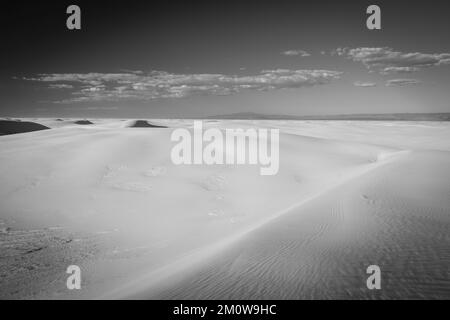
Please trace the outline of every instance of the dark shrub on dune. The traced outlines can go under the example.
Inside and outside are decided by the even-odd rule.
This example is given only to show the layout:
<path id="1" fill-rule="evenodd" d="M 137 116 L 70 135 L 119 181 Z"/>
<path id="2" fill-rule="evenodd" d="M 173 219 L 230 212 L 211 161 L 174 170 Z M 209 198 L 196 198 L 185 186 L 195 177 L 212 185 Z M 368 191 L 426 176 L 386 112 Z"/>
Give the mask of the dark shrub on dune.
<path id="1" fill-rule="evenodd" d="M 145 120 L 136 120 L 133 124 L 128 127 L 133 128 L 167 128 L 166 126 L 162 126 L 154 125 Z"/>
<path id="2" fill-rule="evenodd" d="M 8 120 L 0 120 L 0 135 L 4 135 L 22 133 L 49 129 L 49 128 L 43 125 L 37 123 L 31 122 L 18 121 Z"/>
<path id="3" fill-rule="evenodd" d="M 80 125 L 89 125 L 94 124 L 88 120 L 77 120 L 79 121 L 75 121 L 74 123 Z"/>

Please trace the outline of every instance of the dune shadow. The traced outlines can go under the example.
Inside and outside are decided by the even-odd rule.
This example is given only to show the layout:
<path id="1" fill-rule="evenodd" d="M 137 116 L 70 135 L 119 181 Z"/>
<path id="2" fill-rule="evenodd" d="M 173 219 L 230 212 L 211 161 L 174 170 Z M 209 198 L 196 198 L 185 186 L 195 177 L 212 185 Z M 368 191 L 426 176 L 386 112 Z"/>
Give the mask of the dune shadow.
<path id="1" fill-rule="evenodd" d="M 37 123 L 31 122 L 20 121 L 8 120 L 0 120 L 0 135 L 6 135 L 13 134 L 30 132 L 49 129 L 51 129 L 43 125 Z"/>
<path id="2" fill-rule="evenodd" d="M 74 124 L 83 125 L 89 125 L 93 124 L 91 121 L 87 120 L 77 120 L 79 121 L 75 121 Z"/>
<path id="3" fill-rule="evenodd" d="M 133 124 L 128 127 L 133 128 L 168 128 L 165 126 L 161 126 L 152 124 L 145 120 L 136 120 Z"/>

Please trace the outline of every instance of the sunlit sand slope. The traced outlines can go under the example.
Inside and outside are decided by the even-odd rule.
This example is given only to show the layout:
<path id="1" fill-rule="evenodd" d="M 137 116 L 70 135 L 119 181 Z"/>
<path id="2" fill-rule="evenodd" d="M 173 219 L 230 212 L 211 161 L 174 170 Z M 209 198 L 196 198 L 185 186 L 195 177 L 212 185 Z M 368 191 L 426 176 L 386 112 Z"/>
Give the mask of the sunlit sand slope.
<path id="1" fill-rule="evenodd" d="M 450 196 L 449 178 L 450 155 L 442 152 L 417 152 L 404 155 L 395 161 L 379 168 L 293 210 L 244 237 L 236 244 L 181 281 L 155 295 L 147 292 L 147 297 L 190 299 L 337 299 L 372 299 L 377 298 L 450 299 Z M 381 290 L 368 291 L 366 268 L 374 263 L 380 267 L 382 276 Z"/>

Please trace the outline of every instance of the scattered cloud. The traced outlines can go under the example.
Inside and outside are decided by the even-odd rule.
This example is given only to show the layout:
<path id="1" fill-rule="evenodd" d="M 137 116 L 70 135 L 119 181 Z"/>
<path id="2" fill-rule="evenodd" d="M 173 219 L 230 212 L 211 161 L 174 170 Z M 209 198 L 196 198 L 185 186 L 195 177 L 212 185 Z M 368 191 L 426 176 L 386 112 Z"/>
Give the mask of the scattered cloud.
<path id="1" fill-rule="evenodd" d="M 418 67 L 385 67 L 380 73 L 384 75 L 393 74 L 410 73 L 420 71 L 420 68 Z"/>
<path id="2" fill-rule="evenodd" d="M 72 89 L 73 87 L 72 85 L 66 84 L 51 84 L 50 83 L 49 88 L 54 89 Z"/>
<path id="3" fill-rule="evenodd" d="M 421 81 L 416 79 L 392 79 L 386 81 L 386 86 L 404 86 L 421 84 Z"/>
<path id="4" fill-rule="evenodd" d="M 120 108 L 117 106 L 90 106 L 84 109 L 88 110 L 117 110 Z"/>
<path id="5" fill-rule="evenodd" d="M 356 83 L 355 81 L 353 85 L 359 87 L 374 87 L 378 84 L 371 82 L 363 82 L 357 81 Z"/>
<path id="6" fill-rule="evenodd" d="M 392 48 L 386 47 L 363 47 L 359 48 L 338 48 L 332 52 L 334 55 L 343 56 L 352 60 L 363 63 L 370 71 L 378 72 L 382 74 L 391 74 L 416 72 L 426 68 L 437 66 L 450 64 L 450 53 L 422 53 L 418 52 L 408 53 L 393 50 Z"/>
<path id="7" fill-rule="evenodd" d="M 54 74 L 42 74 L 32 78 L 22 78 L 26 80 L 48 83 L 55 88 L 72 88 L 71 97 L 58 102 L 62 103 L 102 101 L 114 101 L 126 99 L 150 100 L 160 98 L 179 98 L 197 95 L 230 95 L 246 90 L 252 90 L 265 91 L 290 88 L 298 88 L 317 85 L 326 84 L 335 79 L 339 79 L 342 72 L 326 70 L 300 70 L 277 69 L 273 70 L 263 70 L 260 74 L 244 76 L 233 76 L 221 74 L 176 74 L 160 71 L 153 71 L 149 73 L 138 71 L 115 73 L 76 73 Z"/>
<path id="8" fill-rule="evenodd" d="M 307 57 L 311 55 L 311 54 L 303 50 L 298 50 L 298 49 L 296 50 L 289 50 L 282 52 L 283 55 L 290 56 L 296 56 Z"/>

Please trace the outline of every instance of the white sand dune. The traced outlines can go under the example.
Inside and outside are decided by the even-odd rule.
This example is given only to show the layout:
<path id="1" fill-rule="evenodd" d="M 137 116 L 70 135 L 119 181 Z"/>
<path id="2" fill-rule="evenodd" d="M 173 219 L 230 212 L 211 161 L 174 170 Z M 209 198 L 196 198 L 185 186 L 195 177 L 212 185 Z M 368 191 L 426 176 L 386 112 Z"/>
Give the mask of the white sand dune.
<path id="1" fill-rule="evenodd" d="M 450 166 L 450 158 L 418 153 L 405 155 L 396 161 L 343 185 L 284 214 L 277 219 L 246 235 L 227 249 L 221 252 L 200 267 L 192 269 L 190 274 L 170 285 L 160 284 L 159 291 L 145 290 L 131 298 L 212 299 L 382 299 L 448 299 L 450 295 L 449 261 L 450 255 L 450 221 L 448 208 L 450 204 L 448 189 L 444 191 L 439 187 L 448 183 L 450 175 L 446 169 Z M 379 265 L 382 271 L 382 291 L 369 291 L 366 286 L 366 268 L 373 264 Z"/>
<path id="2" fill-rule="evenodd" d="M 170 159 L 170 135 L 174 127 L 192 127 L 191 120 L 148 120 L 153 124 L 169 128 L 129 128 L 131 121 L 111 120 L 94 120 L 92 125 L 75 125 L 72 120 L 40 119 L 34 121 L 54 129 L 0 137 L 0 257 L 0 298 L 292 298 L 449 298 L 450 198 L 450 127 L 449 123 L 302 121 L 212 121 L 203 125 L 222 128 L 237 127 L 280 127 L 280 170 L 276 176 L 260 176 L 257 166 L 174 166 Z M 380 265 L 382 272 L 383 289 L 375 292 L 367 290 L 365 268 L 371 264 Z M 82 272 L 82 290 L 67 291 L 65 269 L 72 264 L 80 265 Z"/>

